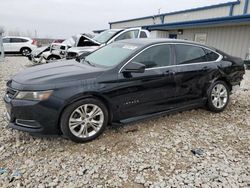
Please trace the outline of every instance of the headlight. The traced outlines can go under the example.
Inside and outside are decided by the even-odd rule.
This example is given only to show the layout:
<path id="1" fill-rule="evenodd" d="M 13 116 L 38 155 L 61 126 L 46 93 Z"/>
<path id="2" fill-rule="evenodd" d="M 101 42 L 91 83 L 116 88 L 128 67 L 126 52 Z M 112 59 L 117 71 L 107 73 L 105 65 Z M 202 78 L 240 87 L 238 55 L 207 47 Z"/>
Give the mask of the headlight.
<path id="1" fill-rule="evenodd" d="M 43 91 L 29 92 L 23 92 L 25 91 L 21 92 L 23 91 L 18 92 L 17 96 L 14 98 L 18 99 L 33 100 L 47 100 L 51 95 L 53 91 L 51 90 L 47 91 Z"/>

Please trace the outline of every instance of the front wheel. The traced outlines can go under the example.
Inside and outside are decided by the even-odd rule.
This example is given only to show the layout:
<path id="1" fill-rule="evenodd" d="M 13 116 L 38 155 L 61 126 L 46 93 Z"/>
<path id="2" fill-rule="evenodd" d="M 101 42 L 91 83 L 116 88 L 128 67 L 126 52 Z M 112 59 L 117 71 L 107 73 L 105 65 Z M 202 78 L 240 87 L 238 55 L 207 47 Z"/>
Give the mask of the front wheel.
<path id="1" fill-rule="evenodd" d="M 63 135 L 75 142 L 80 143 L 90 141 L 98 137 L 104 130 L 108 122 L 108 112 L 106 106 L 100 101 L 96 99 L 88 98 L 90 99 L 84 99 L 80 101 L 74 103 L 68 107 L 66 108 L 61 117 L 61 124 L 60 124 Z"/>
<path id="2" fill-rule="evenodd" d="M 208 90 L 208 100 L 207 105 L 209 109 L 210 110 L 214 112 L 221 112 L 227 107 L 229 100 L 229 89 L 227 84 L 223 81 L 216 81 L 216 82 L 212 84 Z"/>
<path id="3" fill-rule="evenodd" d="M 59 59 L 61 59 L 57 56 L 52 55 L 47 58 L 47 62 L 51 62 Z"/>

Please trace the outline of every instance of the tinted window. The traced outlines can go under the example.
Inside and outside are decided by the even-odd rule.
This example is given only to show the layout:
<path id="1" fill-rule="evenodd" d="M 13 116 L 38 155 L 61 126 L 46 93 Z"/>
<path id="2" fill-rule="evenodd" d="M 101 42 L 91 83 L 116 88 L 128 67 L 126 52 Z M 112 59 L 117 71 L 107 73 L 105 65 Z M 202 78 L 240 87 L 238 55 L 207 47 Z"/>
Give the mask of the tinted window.
<path id="1" fill-rule="evenodd" d="M 218 54 L 206 49 L 204 49 L 206 53 L 207 61 L 216 61 L 219 57 L 219 55 Z"/>
<path id="2" fill-rule="evenodd" d="M 205 62 L 207 61 L 205 52 L 202 48 L 194 46 L 188 45 L 175 45 L 176 51 L 176 63 L 179 64 L 187 64 L 194 63 Z"/>
<path id="3" fill-rule="evenodd" d="M 139 37 L 138 36 L 139 30 L 134 30 L 132 31 L 128 31 L 122 34 L 115 39 L 115 41 L 123 40 L 127 39 L 131 39 Z"/>
<path id="4" fill-rule="evenodd" d="M 19 43 L 23 42 L 23 39 L 19 38 L 11 38 L 11 43 Z"/>
<path id="5" fill-rule="evenodd" d="M 21 39 L 22 42 L 28 42 L 28 40 L 26 39 Z"/>
<path id="6" fill-rule="evenodd" d="M 147 36 L 146 32 L 142 31 L 140 33 L 140 38 L 147 38 Z"/>
<path id="7" fill-rule="evenodd" d="M 10 38 L 3 38 L 3 43 L 10 43 Z"/>
<path id="8" fill-rule="evenodd" d="M 170 58 L 171 54 L 171 49 L 169 45 L 158 45 L 160 46 L 155 46 L 148 49 L 144 51 L 132 60 L 135 62 L 138 62 L 143 64 L 147 67 L 146 68 L 160 67 L 167 66 L 171 64 Z"/>

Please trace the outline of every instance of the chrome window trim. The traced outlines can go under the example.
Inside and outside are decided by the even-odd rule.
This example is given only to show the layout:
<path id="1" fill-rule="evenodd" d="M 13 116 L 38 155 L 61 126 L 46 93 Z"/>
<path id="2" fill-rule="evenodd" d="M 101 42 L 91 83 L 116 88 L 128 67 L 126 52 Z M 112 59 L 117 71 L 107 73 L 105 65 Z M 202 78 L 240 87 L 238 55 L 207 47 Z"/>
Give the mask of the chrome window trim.
<path id="1" fill-rule="evenodd" d="M 163 43 L 155 44 L 151 45 L 146 48 L 142 50 L 136 54 L 125 63 L 120 69 L 118 73 L 121 73 L 122 69 L 135 58 L 143 52 L 148 49 L 155 46 L 165 45 L 169 44 L 167 45 L 174 45 L 178 44 L 192 46 L 203 48 L 211 51 L 217 54 L 218 55 L 219 55 L 218 59 L 214 61 L 200 62 L 196 63 L 192 63 L 177 65 L 172 65 L 159 67 L 147 68 L 144 70 L 149 70 L 160 69 L 170 67 L 186 66 L 193 65 L 209 63 L 215 63 L 221 61 L 223 58 L 223 56 L 217 52 L 212 49 L 208 47 L 202 46 L 198 44 L 192 44 L 177 42 L 179 43 L 169 43 L 165 42 L 167 43 Z"/>
<path id="2" fill-rule="evenodd" d="M 112 38 L 108 41 L 107 40 L 107 44 L 109 44 L 113 42 L 116 42 L 116 39 L 123 34 L 127 32 L 138 30 L 138 36 L 135 38 L 139 38 L 141 30 L 141 28 L 140 27 L 136 27 L 136 28 L 125 29 L 122 31 L 120 32 L 122 33 L 120 33 L 116 36 Z"/>

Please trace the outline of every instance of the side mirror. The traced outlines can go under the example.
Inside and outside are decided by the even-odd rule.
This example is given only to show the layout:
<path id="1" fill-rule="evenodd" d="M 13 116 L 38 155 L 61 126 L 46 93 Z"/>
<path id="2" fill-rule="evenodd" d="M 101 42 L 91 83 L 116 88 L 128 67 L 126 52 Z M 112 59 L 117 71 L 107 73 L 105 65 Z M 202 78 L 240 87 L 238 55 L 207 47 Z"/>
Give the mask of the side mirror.
<path id="1" fill-rule="evenodd" d="M 144 73 L 145 71 L 145 65 L 141 63 L 135 62 L 131 62 L 129 63 L 123 68 L 122 73 Z"/>

